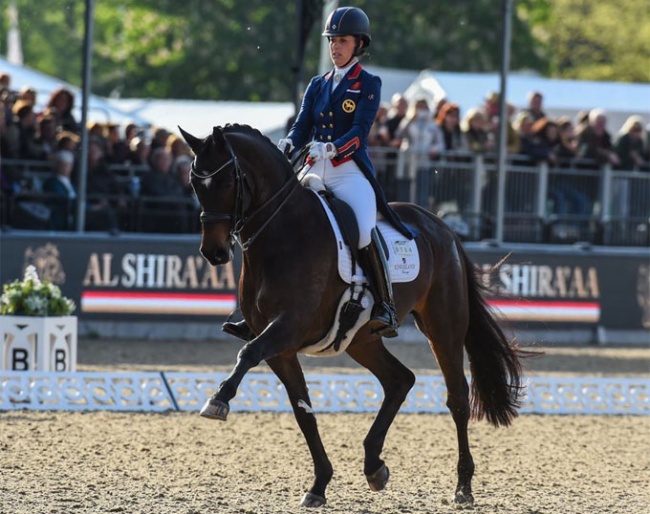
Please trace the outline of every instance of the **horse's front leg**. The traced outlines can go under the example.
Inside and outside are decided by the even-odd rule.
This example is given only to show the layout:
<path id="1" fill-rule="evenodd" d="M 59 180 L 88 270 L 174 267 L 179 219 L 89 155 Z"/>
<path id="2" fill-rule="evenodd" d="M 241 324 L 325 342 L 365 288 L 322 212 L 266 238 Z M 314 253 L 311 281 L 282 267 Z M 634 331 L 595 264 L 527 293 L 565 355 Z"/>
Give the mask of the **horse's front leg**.
<path id="1" fill-rule="evenodd" d="M 208 400 L 200 411 L 200 415 L 207 418 L 225 421 L 229 412 L 229 401 L 236 395 L 239 385 L 248 371 L 259 364 L 262 360 L 266 360 L 292 348 L 295 343 L 292 339 L 292 332 L 296 332 L 286 328 L 292 325 L 279 319 L 273 322 L 257 337 L 242 347 L 238 354 L 236 364 L 227 378 L 221 383 L 217 392 Z"/>
<path id="2" fill-rule="evenodd" d="M 364 462 L 364 471 L 371 490 L 379 491 L 384 488 L 389 478 L 389 470 L 380 456 L 382 451 L 387 433 L 405 398 L 415 382 L 415 375 L 387 350 L 380 337 L 372 335 L 366 341 L 354 341 L 347 350 L 348 355 L 375 375 L 380 382 L 384 391 L 384 399 L 376 418 L 364 440 L 365 457 Z"/>
<path id="3" fill-rule="evenodd" d="M 268 364 L 284 385 L 291 403 L 295 417 L 306 441 L 313 460 L 315 479 L 311 488 L 304 496 L 301 502 L 301 506 L 308 507 L 318 507 L 326 504 L 325 491 L 333 475 L 333 470 L 321 440 L 318 429 L 315 414 L 312 408 L 303 372 L 296 354 L 290 353 L 266 360 Z"/>

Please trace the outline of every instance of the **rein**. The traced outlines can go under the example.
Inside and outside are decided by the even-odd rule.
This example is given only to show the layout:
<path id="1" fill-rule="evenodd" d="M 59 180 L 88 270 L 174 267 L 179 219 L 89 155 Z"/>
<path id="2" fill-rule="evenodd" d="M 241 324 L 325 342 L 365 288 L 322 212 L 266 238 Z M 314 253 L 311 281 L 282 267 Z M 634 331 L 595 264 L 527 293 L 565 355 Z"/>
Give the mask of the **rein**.
<path id="1" fill-rule="evenodd" d="M 190 173 L 200 179 L 206 179 L 212 177 L 230 165 L 234 165 L 236 189 L 236 197 L 234 213 L 227 213 L 202 210 L 200 214 L 200 220 L 202 224 L 225 222 L 231 222 L 230 236 L 237 242 L 243 251 L 247 251 L 255 240 L 278 213 L 289 199 L 299 182 L 294 174 L 287 180 L 284 185 L 260 206 L 247 216 L 244 212 L 244 187 L 250 188 L 245 180 L 246 176 L 242 171 L 238 159 L 230 142 L 224 135 L 226 146 L 231 158 L 217 169 L 205 175 L 197 173 L 194 160 L 191 165 Z M 242 242 L 241 233 L 251 220 L 262 212 L 283 193 L 287 190 L 289 189 L 284 199 L 271 213 L 266 220 L 252 235 Z"/>

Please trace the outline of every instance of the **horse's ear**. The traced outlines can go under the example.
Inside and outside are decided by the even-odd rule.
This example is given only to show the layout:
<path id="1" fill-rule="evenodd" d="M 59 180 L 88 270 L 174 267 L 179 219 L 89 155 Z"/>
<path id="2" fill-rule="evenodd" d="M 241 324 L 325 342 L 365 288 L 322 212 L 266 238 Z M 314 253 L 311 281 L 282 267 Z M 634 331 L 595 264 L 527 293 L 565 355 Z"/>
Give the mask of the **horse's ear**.
<path id="1" fill-rule="evenodd" d="M 221 127 L 217 126 L 216 125 L 213 129 L 212 137 L 214 142 L 217 146 L 224 146 L 225 144 L 225 137 Z"/>
<path id="2" fill-rule="evenodd" d="M 202 140 L 192 135 L 185 131 L 179 126 L 178 127 L 180 132 L 182 136 L 188 144 L 195 154 L 198 154 L 200 149 L 202 145 Z"/>

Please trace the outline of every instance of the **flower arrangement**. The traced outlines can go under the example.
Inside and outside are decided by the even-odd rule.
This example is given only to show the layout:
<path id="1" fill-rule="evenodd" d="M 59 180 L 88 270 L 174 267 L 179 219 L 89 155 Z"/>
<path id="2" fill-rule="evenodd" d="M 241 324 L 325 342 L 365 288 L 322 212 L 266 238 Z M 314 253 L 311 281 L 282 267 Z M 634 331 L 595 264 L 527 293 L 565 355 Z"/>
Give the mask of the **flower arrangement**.
<path id="1" fill-rule="evenodd" d="M 1 315 L 36 316 L 68 316 L 77 308 L 73 301 L 63 296 L 59 287 L 47 280 L 40 280 L 34 266 L 30 265 L 26 268 L 23 280 L 16 280 L 3 286 L 3 291 L 0 301 L 0 311 Z"/>

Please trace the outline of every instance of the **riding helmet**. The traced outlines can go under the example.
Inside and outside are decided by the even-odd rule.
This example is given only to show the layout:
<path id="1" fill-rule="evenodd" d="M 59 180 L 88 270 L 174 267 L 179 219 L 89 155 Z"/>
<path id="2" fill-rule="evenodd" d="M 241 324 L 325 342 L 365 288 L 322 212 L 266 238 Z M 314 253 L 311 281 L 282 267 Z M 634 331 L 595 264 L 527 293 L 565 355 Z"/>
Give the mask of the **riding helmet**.
<path id="1" fill-rule="evenodd" d="M 370 23 L 368 18 L 364 11 L 355 7 L 341 7 L 334 10 L 329 16 L 326 22 L 322 35 L 328 37 L 350 35 L 358 36 L 364 43 L 363 51 L 369 46 L 371 41 L 370 28 Z"/>

